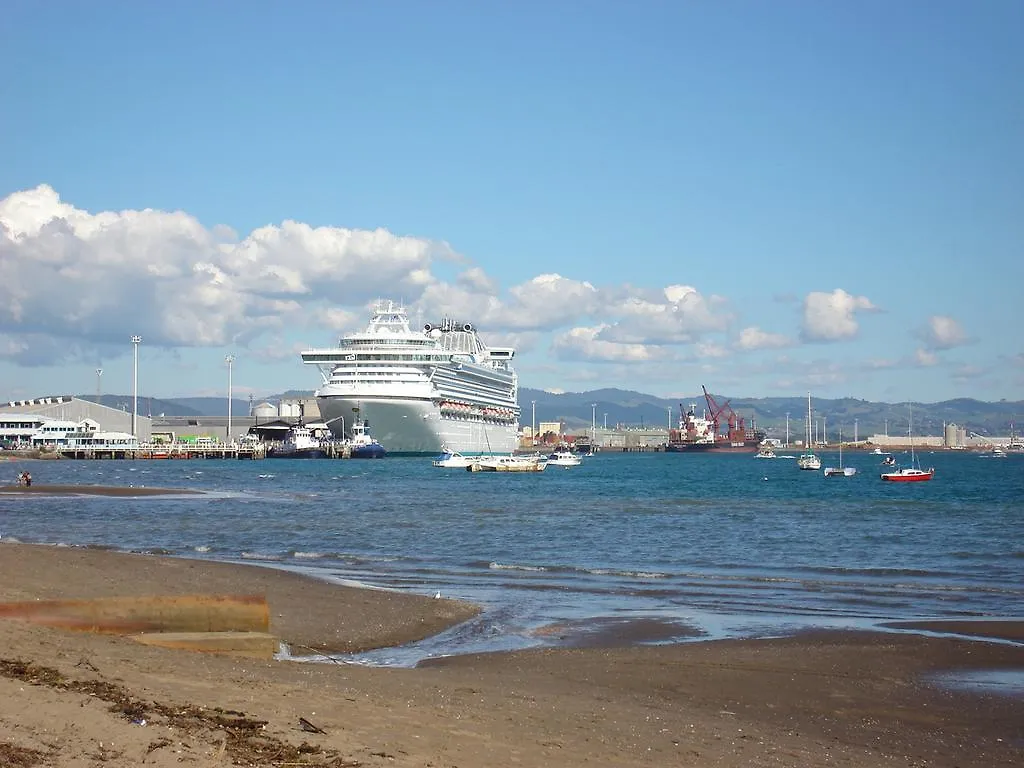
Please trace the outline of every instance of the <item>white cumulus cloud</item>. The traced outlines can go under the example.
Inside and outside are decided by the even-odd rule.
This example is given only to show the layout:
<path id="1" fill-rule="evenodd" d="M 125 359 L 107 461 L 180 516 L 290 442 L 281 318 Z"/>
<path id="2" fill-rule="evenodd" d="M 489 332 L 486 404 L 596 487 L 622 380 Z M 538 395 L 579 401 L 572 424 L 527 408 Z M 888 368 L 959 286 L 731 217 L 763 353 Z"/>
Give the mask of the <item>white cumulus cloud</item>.
<path id="1" fill-rule="evenodd" d="M 959 323 L 953 317 L 942 315 L 934 315 L 929 318 L 927 328 L 922 335 L 927 347 L 932 350 L 943 350 L 965 345 L 968 341 L 967 335 Z"/>
<path id="2" fill-rule="evenodd" d="M 576 327 L 558 336 L 553 343 L 553 349 L 562 360 L 614 362 L 641 362 L 657 359 L 660 355 L 655 349 L 639 343 L 620 343 L 603 340 L 599 337 L 608 326 L 601 325 L 593 327 Z"/>
<path id="3" fill-rule="evenodd" d="M 736 345 L 741 350 L 775 349 L 787 347 L 792 345 L 793 341 L 784 335 L 767 332 L 754 325 L 741 330 Z"/>
<path id="4" fill-rule="evenodd" d="M 704 296 L 696 288 L 685 285 L 670 285 L 660 291 L 640 289 L 629 286 L 602 291 L 600 304 L 603 318 L 612 320 L 601 333 L 601 339 L 621 343 L 638 343 L 667 345 L 694 343 L 706 334 L 724 331 L 731 320 L 725 301 L 717 296 Z"/>
<path id="5" fill-rule="evenodd" d="M 822 292 L 811 292 L 804 299 L 801 337 L 806 341 L 835 341 L 855 337 L 858 331 L 856 312 L 871 311 L 877 309 L 870 300 L 863 296 L 854 296 L 841 289 L 836 289 L 830 293 Z"/>
<path id="6" fill-rule="evenodd" d="M 361 304 L 378 294 L 417 296 L 434 281 L 430 269 L 433 259 L 452 257 L 447 244 L 394 234 L 382 229 L 370 231 L 314 226 L 292 221 L 258 228 L 239 241 L 225 226 L 208 229 L 189 213 L 143 210 L 91 213 L 62 200 L 53 188 L 43 185 L 0 198 L 0 331 L 8 341 L 0 347 L 0 355 L 26 365 L 98 357 L 97 349 L 114 343 L 123 348 L 127 333 L 140 333 L 148 346 L 215 346 L 249 339 L 271 330 L 304 324 L 317 307 Z"/>

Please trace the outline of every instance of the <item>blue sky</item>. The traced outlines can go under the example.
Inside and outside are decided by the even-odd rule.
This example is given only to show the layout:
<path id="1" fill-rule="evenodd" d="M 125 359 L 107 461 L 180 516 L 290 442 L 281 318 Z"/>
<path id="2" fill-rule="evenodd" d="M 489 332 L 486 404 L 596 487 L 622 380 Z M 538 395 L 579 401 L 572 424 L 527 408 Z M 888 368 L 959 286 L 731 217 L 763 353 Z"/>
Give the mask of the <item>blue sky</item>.
<path id="1" fill-rule="evenodd" d="M 0 149 L 0 371 L 0 398 L 95 391 L 98 366 L 106 393 L 131 391 L 131 333 L 140 333 L 140 393 L 160 397 L 220 393 L 226 386 L 225 354 L 233 353 L 235 393 L 315 388 L 317 372 L 300 364 L 297 352 L 365 325 L 366 303 L 379 295 L 405 300 L 420 319 L 451 312 L 477 323 L 488 342 L 515 344 L 522 386 L 578 391 L 614 385 L 669 397 L 709 389 L 735 396 L 815 394 L 889 400 L 1024 399 L 1024 348 L 1019 336 L 1024 232 L 1024 4 L 1017 2 L 560 2 L 38 3 L 14 0 L 0 29 Z"/>

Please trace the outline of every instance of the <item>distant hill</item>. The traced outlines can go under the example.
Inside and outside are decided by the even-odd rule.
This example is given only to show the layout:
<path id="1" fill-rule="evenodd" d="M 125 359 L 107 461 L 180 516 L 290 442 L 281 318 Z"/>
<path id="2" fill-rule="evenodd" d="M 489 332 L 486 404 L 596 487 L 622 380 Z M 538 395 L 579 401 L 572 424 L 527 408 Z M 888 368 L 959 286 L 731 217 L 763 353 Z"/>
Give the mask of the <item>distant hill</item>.
<path id="1" fill-rule="evenodd" d="M 700 414 L 707 408 L 703 393 L 668 399 L 635 391 L 609 388 L 581 392 L 551 393 L 540 389 L 520 388 L 521 424 L 531 424 L 535 400 L 536 421 L 561 421 L 570 432 L 589 430 L 593 420 L 598 427 L 631 426 L 675 426 L 680 416 L 680 408 L 695 403 Z M 1024 432 L 1024 401 L 984 402 L 967 397 L 935 403 L 913 403 L 914 433 L 920 435 L 940 435 L 944 424 L 953 422 L 983 436 L 1004 436 L 1010 433 L 1012 423 L 1016 432 Z M 872 434 L 902 435 L 907 432 L 909 411 L 907 403 L 874 402 L 852 398 L 832 399 L 812 398 L 815 419 L 824 420 L 830 439 L 837 439 L 840 426 L 846 438 L 853 439 L 855 421 L 858 435 L 862 439 Z M 784 437 L 788 412 L 791 436 L 798 437 L 803 434 L 807 404 L 806 397 L 772 398 L 745 398 L 711 393 L 719 405 L 727 401 L 738 414 L 775 437 Z M 139 413 L 148 416 L 227 416 L 227 398 L 207 397 L 160 399 L 139 397 Z M 102 403 L 110 407 L 131 409 L 131 396 L 103 395 Z M 312 391 L 290 390 L 257 400 L 278 403 L 282 398 L 312 397 Z M 240 416 L 249 414 L 249 401 L 236 398 L 232 402 L 232 413 Z M 95 401 L 95 395 L 79 395 L 79 399 Z"/>
<path id="2" fill-rule="evenodd" d="M 598 427 L 621 425 L 667 426 L 670 419 L 674 427 L 680 416 L 680 409 L 696 403 L 698 414 L 708 409 L 703 393 L 668 399 L 629 390 L 603 389 L 585 392 L 556 394 L 537 389 L 521 388 L 519 396 L 523 424 L 530 424 L 535 400 L 537 421 L 563 421 L 570 431 L 589 429 L 593 420 Z M 1009 435 L 1013 423 L 1016 433 L 1024 430 L 1024 401 L 984 402 L 966 397 L 937 403 L 912 403 L 915 434 L 941 435 L 943 424 L 953 422 L 981 435 Z M 821 399 L 811 397 L 815 420 L 824 420 L 830 439 L 837 439 L 840 426 L 846 438 L 852 439 L 855 427 L 860 438 L 875 434 L 903 435 L 907 432 L 910 413 L 907 403 L 872 402 L 853 398 Z M 748 421 L 752 420 L 771 436 L 784 437 L 788 412 L 791 437 L 803 435 L 807 406 L 806 397 L 774 398 L 732 397 L 711 392 L 719 406 L 727 401 L 734 411 Z"/>

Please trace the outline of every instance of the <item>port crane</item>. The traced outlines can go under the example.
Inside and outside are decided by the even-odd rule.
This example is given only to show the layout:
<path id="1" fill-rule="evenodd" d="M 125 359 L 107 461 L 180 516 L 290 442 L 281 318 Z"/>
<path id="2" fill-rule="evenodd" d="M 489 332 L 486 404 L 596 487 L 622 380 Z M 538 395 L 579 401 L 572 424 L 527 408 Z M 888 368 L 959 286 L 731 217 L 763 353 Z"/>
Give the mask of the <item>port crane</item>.
<path id="1" fill-rule="evenodd" d="M 727 437 L 732 442 L 741 442 L 745 440 L 754 438 L 756 434 L 755 425 L 751 423 L 750 433 L 748 434 L 744 418 L 738 415 L 730 405 L 730 401 L 726 400 L 719 404 L 711 393 L 702 385 L 703 392 L 709 411 L 709 420 L 714 424 L 714 434 L 718 436 L 723 420 L 727 427 Z"/>

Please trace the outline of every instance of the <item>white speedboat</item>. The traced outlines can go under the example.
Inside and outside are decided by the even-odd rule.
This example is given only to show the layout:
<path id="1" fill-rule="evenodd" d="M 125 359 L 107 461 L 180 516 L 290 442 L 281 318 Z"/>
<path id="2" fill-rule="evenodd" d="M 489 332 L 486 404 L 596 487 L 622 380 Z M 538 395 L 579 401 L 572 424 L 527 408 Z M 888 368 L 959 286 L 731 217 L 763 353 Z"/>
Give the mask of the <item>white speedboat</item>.
<path id="1" fill-rule="evenodd" d="M 372 421 L 376 436 L 390 453 L 438 454 L 444 445 L 462 454 L 511 453 L 518 443 L 518 378 L 510 363 L 516 351 L 510 347 L 488 347 L 471 324 L 447 318 L 418 330 L 410 329 L 407 309 L 392 301 L 379 301 L 365 330 L 343 336 L 335 347 L 302 351 L 302 362 L 318 367 L 323 383 L 316 393 L 320 414 L 335 436 L 348 440 L 357 419 Z"/>
<path id="2" fill-rule="evenodd" d="M 433 459 L 432 466 L 440 468 L 459 468 L 464 469 L 480 458 L 466 456 L 456 451 L 453 451 L 445 447 L 440 454 Z"/>
<path id="3" fill-rule="evenodd" d="M 755 458 L 764 459 L 773 459 L 777 457 L 775 450 L 771 445 L 762 444 L 759 448 Z"/>
<path id="4" fill-rule="evenodd" d="M 548 456 L 547 463 L 553 466 L 571 467 L 580 465 L 582 461 L 579 457 L 567 449 L 559 449 Z"/>

